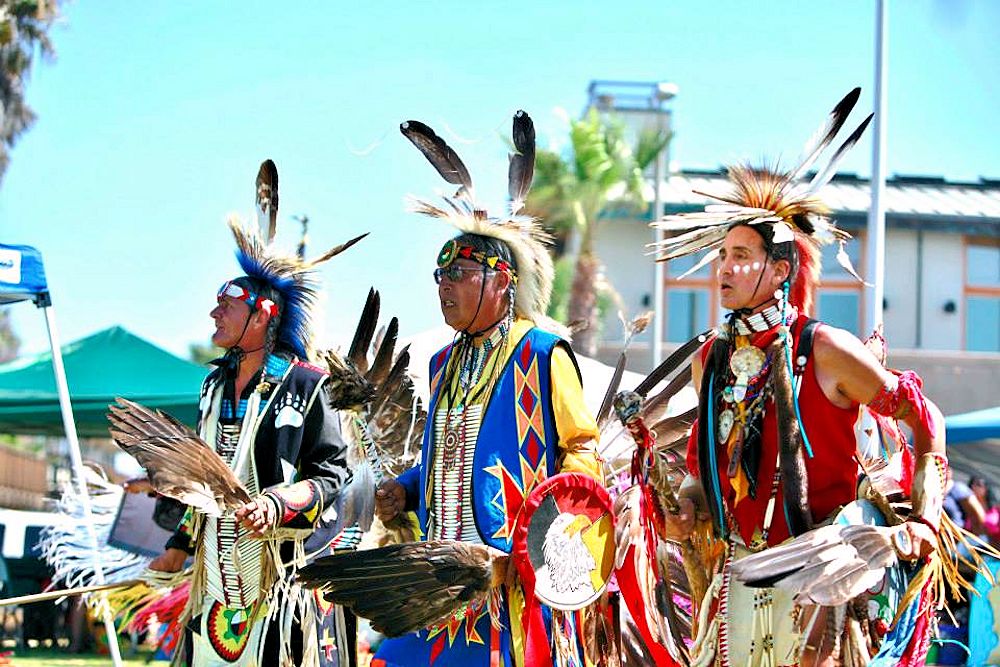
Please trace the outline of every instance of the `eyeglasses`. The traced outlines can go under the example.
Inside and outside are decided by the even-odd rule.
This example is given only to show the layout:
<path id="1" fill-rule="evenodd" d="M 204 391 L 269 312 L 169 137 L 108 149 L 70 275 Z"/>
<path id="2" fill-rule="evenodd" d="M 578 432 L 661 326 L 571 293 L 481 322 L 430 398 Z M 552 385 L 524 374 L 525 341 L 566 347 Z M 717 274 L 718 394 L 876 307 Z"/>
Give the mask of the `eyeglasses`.
<path id="1" fill-rule="evenodd" d="M 433 273 L 436 284 L 440 284 L 443 278 L 447 278 L 451 282 L 455 283 L 463 281 L 466 273 L 484 273 L 489 270 L 485 267 L 465 267 L 452 264 L 447 267 L 435 269 Z"/>

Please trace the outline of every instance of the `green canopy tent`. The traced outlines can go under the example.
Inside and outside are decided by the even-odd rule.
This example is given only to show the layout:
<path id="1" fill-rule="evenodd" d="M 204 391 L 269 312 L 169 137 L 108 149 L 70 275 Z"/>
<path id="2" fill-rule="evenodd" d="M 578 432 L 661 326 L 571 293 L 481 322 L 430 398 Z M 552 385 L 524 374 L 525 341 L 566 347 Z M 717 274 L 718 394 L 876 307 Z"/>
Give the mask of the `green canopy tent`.
<path id="1" fill-rule="evenodd" d="M 192 426 L 196 417 L 200 385 L 207 372 L 206 368 L 177 357 L 119 327 L 112 327 L 61 347 L 77 432 L 84 437 L 108 437 L 107 407 L 119 396 L 166 412 Z M 0 365 L 0 433 L 63 435 L 64 429 L 56 385 L 52 370 L 52 352 L 44 352 Z"/>

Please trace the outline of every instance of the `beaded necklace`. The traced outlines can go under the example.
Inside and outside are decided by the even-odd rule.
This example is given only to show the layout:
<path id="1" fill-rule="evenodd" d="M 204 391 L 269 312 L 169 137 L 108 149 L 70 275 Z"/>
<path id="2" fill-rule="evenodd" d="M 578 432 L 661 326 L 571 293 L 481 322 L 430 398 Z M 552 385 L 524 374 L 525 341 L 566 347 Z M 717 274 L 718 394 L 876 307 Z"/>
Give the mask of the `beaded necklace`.
<path id="1" fill-rule="evenodd" d="M 445 469 L 449 470 L 461 465 L 466 437 L 466 415 L 469 404 L 475 401 L 489 387 L 485 385 L 472 392 L 483 376 L 488 364 L 491 368 L 491 376 L 500 355 L 493 353 L 505 343 L 510 326 L 509 322 L 502 322 L 478 345 L 471 339 L 459 341 L 459 369 L 458 382 L 452 387 L 445 387 L 449 397 L 446 403 L 443 450 L 442 455 Z M 453 422 L 453 415 L 458 407 L 460 410 Z"/>

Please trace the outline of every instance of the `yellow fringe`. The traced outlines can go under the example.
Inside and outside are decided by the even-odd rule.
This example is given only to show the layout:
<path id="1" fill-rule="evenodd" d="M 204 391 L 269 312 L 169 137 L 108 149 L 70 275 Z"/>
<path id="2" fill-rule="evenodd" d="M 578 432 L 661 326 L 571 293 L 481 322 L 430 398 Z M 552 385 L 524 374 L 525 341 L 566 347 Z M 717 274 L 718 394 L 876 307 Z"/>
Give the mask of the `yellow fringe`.
<path id="1" fill-rule="evenodd" d="M 982 541 L 976 536 L 954 523 L 948 515 L 942 513 L 938 530 L 936 548 L 925 565 L 921 567 L 907 588 L 898 606 L 892 625 L 896 625 L 902 613 L 920 594 L 927 582 L 931 580 L 931 593 L 929 606 L 936 609 L 942 608 L 949 595 L 963 602 L 966 598 L 965 592 L 975 592 L 974 585 L 961 574 L 959 565 L 964 565 L 973 570 L 983 573 L 992 586 L 996 584 L 982 555 L 1000 559 L 1000 552 Z M 959 554 L 959 545 L 964 545 L 971 556 L 971 560 Z"/>

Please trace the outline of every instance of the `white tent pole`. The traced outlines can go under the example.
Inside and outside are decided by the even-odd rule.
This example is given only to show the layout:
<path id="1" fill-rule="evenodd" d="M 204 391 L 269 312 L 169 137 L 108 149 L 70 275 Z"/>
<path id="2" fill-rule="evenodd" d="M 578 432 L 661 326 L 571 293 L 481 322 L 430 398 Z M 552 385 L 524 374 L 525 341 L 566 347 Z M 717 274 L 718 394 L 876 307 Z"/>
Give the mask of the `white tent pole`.
<path id="1" fill-rule="evenodd" d="M 53 367 L 66 438 L 68 442 L 73 472 L 76 478 L 85 520 L 89 534 L 94 546 L 93 561 L 96 584 L 105 584 L 102 565 L 100 561 L 99 546 L 93 521 L 84 467 L 73 414 L 70 399 L 54 312 L 51 306 L 44 306 L 44 310 L 52 357 Z M 105 606 L 103 610 L 103 621 L 107 633 L 109 650 L 115 667 L 119 667 L 123 665 L 117 638 L 117 633 L 111 611 Z"/>

